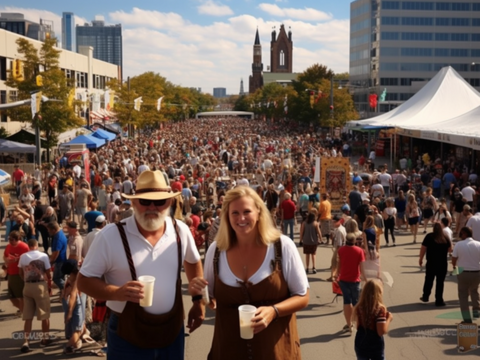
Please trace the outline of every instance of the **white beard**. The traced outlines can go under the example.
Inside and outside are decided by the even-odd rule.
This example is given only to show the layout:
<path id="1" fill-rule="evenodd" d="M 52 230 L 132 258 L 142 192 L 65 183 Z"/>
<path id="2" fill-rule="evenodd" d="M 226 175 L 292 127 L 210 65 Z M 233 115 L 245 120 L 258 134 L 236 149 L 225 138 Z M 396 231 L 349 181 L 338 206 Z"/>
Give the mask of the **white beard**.
<path id="1" fill-rule="evenodd" d="M 141 214 L 138 210 L 134 212 L 134 216 L 139 225 L 145 230 L 150 231 L 155 231 L 160 229 L 163 225 L 167 216 L 168 217 L 169 207 L 162 212 L 154 211 L 147 211 Z M 156 214 L 156 217 L 151 216 Z"/>

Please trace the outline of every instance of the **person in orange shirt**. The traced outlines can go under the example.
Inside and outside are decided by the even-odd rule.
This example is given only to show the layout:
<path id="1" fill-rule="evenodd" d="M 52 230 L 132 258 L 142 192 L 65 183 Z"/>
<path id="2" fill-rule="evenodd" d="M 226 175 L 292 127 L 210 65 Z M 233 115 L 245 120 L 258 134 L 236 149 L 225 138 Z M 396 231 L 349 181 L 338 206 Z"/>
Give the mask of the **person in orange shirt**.
<path id="1" fill-rule="evenodd" d="M 319 214 L 318 218 L 320 222 L 321 228 L 321 232 L 327 239 L 326 244 L 329 244 L 331 229 L 331 218 L 332 220 L 331 210 L 332 206 L 329 200 L 329 195 L 325 193 L 321 195 L 321 199 L 318 210 Z"/>

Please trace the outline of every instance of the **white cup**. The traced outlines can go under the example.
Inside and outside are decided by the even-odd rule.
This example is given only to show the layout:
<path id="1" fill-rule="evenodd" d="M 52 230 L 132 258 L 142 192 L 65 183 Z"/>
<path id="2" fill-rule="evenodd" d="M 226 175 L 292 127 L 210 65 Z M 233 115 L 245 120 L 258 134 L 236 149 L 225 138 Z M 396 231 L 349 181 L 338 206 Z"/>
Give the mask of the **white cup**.
<path id="1" fill-rule="evenodd" d="M 238 309 L 239 313 L 240 331 L 240 337 L 243 339 L 252 339 L 254 335 L 251 321 L 254 316 L 257 309 L 255 306 L 249 305 L 241 305 Z"/>
<path id="2" fill-rule="evenodd" d="M 155 277 L 146 275 L 138 277 L 138 281 L 145 287 L 143 288 L 144 294 L 144 298 L 140 300 L 139 304 L 143 307 L 148 307 L 152 306 L 153 302 L 154 285 L 155 281 Z"/>

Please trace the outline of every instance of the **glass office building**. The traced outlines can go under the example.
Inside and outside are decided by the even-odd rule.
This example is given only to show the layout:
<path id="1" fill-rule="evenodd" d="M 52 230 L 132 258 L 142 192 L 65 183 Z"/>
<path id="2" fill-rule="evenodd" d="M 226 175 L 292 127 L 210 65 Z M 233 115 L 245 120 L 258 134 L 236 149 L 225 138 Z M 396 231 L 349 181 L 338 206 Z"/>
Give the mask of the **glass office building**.
<path id="1" fill-rule="evenodd" d="M 458 72 L 473 86 L 480 90 L 480 0 L 460 1 L 437 1 L 439 0 L 413 1 L 358 0 L 351 3 L 350 12 L 350 82 L 356 106 L 362 117 L 372 116 L 375 110 L 370 109 L 368 99 L 370 93 L 380 94 L 387 88 L 386 101 L 379 104 L 378 109 L 381 113 L 388 111 L 411 97 L 444 66 L 450 65 Z"/>
<path id="2" fill-rule="evenodd" d="M 74 14 L 70 12 L 63 12 L 62 17 L 62 47 L 63 49 L 76 52 L 77 50 L 76 46 L 75 25 L 75 21 Z"/>
<path id="3" fill-rule="evenodd" d="M 48 38 L 54 38 L 55 36 L 53 25 L 53 21 L 51 21 L 40 19 L 40 23 L 35 23 L 31 21 L 25 19 L 24 15 L 20 13 L 0 13 L 0 28 L 5 30 L 11 32 L 36 40 L 43 41 Z"/>
<path id="4" fill-rule="evenodd" d="M 86 24 L 83 26 L 76 26 L 76 39 L 77 53 L 80 46 L 91 46 L 94 48 L 93 55 L 94 58 L 120 66 L 120 70 L 123 78 L 123 55 L 122 32 L 121 24 L 105 26 L 103 19 L 98 18 L 91 23 L 93 24 Z"/>

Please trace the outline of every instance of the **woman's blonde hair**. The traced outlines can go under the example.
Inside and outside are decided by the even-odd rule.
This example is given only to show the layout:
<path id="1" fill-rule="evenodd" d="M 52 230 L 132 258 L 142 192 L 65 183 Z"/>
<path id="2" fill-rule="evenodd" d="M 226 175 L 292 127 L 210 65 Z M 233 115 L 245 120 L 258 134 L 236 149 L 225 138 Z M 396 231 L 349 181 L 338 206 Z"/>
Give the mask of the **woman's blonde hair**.
<path id="1" fill-rule="evenodd" d="M 225 196 L 222 206 L 220 226 L 217 234 L 215 238 L 218 247 L 220 251 L 225 251 L 233 247 L 237 241 L 235 232 L 230 224 L 229 215 L 229 207 L 231 203 L 243 197 L 250 197 L 253 201 L 255 206 L 259 212 L 257 225 L 257 240 L 262 244 L 267 245 L 275 241 L 280 238 L 281 233 L 273 224 L 273 222 L 269 212 L 265 204 L 255 191 L 249 187 L 245 186 L 240 186 L 228 191 Z"/>
<path id="2" fill-rule="evenodd" d="M 358 321 L 359 318 L 361 318 L 362 323 L 365 328 L 369 328 L 381 309 L 387 309 L 383 303 L 383 287 L 381 282 L 377 279 L 369 279 L 365 284 L 362 289 L 359 301 L 354 309 L 353 317 L 354 321 Z"/>
<path id="3" fill-rule="evenodd" d="M 360 236 L 362 233 L 359 229 L 357 221 L 353 219 L 349 219 L 345 224 L 345 229 L 347 233 L 352 233 L 356 237 Z"/>

